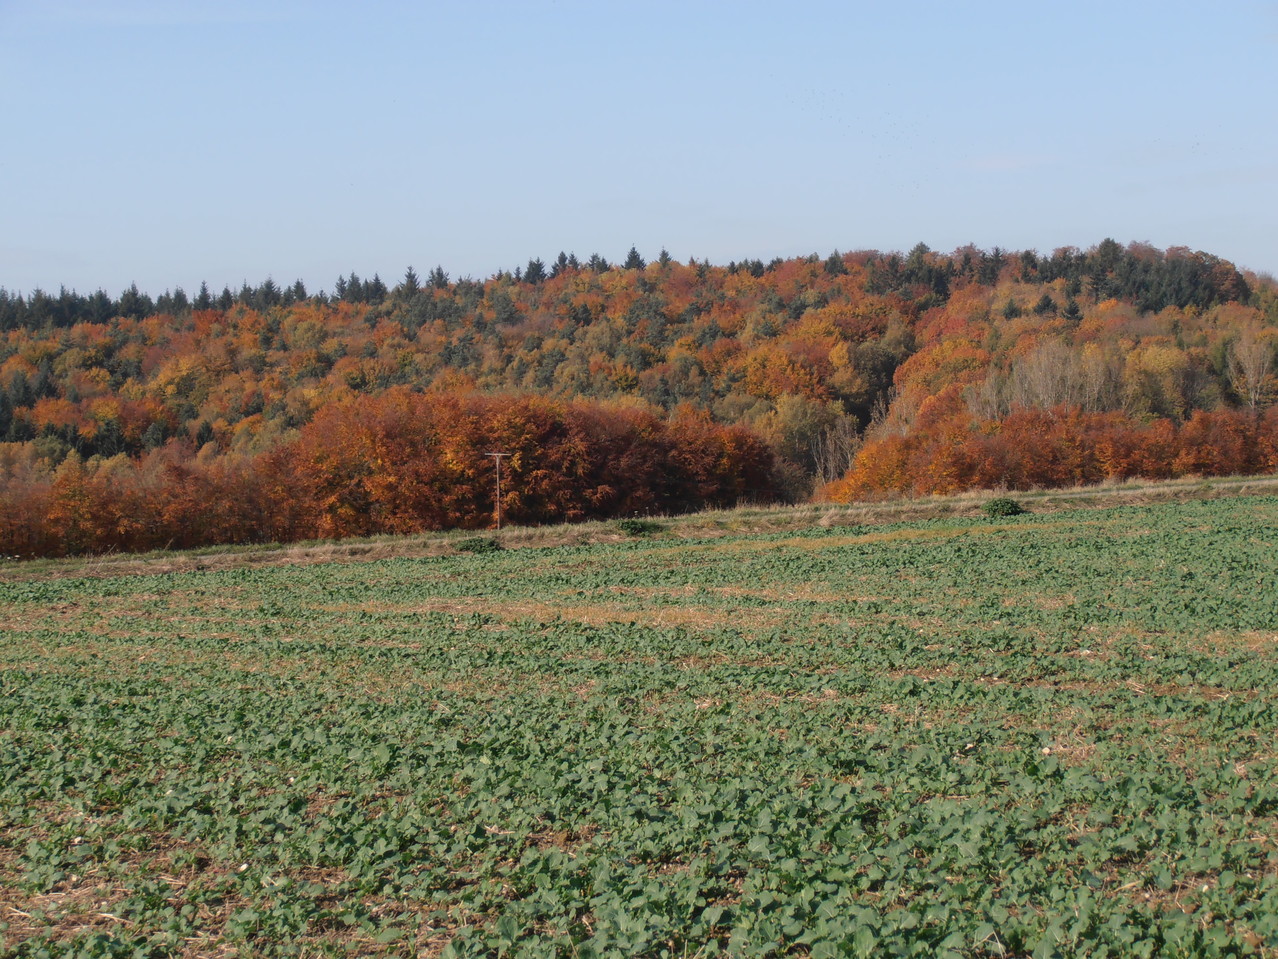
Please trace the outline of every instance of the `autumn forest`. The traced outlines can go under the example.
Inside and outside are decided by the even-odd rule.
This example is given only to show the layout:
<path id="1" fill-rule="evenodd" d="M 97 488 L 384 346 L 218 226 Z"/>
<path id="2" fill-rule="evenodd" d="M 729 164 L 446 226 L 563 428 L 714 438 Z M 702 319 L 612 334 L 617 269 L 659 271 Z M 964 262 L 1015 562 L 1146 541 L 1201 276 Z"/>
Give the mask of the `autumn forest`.
<path id="1" fill-rule="evenodd" d="M 907 253 L 856 252 L 717 265 L 630 253 L 621 264 L 564 254 L 479 280 L 408 270 L 396 284 L 344 275 L 329 292 L 312 293 L 301 283 L 165 294 L 0 293 L 0 553 L 20 557 L 488 527 L 495 514 L 492 451 L 505 452 L 501 511 L 510 522 L 535 524 L 812 498 L 836 502 L 981 488 L 1013 490 L 1127 479 L 1278 471 L 1278 283 L 1205 253 L 1105 241 L 1088 250 L 934 252 L 921 244 Z"/>

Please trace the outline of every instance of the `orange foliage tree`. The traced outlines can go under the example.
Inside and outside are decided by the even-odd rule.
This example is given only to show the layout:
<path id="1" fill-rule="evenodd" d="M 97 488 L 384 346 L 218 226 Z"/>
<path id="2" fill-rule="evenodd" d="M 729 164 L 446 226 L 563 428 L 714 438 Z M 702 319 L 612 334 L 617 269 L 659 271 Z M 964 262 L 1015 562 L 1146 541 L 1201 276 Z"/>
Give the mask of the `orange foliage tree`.
<path id="1" fill-rule="evenodd" d="M 1087 484 L 1112 479 L 1249 474 L 1278 468 L 1278 414 L 1271 410 L 1263 417 L 1241 410 L 1198 411 L 1183 425 L 1167 419 L 1140 421 L 1118 412 L 1086 413 L 1077 408 L 1061 407 L 1051 410 L 1017 410 L 1000 420 L 976 421 L 962 410 L 905 435 L 885 435 L 864 443 L 847 475 L 823 488 L 822 497 L 837 502 L 895 494 L 933 494 L 969 489 L 1033 489 Z"/>

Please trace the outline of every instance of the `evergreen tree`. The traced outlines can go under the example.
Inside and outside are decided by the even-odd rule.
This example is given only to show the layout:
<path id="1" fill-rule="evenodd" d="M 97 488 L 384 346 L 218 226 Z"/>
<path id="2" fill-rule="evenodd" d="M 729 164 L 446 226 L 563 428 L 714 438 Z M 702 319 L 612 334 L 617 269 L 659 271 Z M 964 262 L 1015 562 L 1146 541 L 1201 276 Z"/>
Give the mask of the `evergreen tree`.
<path id="1" fill-rule="evenodd" d="M 60 290 L 55 309 L 55 324 L 61 326 L 70 326 L 87 318 L 85 310 L 85 299 L 63 285 Z"/>
<path id="2" fill-rule="evenodd" d="M 524 280 L 531 284 L 539 284 L 546 279 L 546 272 L 544 262 L 539 258 L 529 260 L 526 270 L 524 272 Z"/>
<path id="3" fill-rule="evenodd" d="M 31 324 L 35 326 L 43 326 L 52 323 L 54 316 L 54 300 L 40 288 L 36 287 L 29 296 L 27 302 L 27 313 Z M 133 288 L 136 294 L 136 287 Z"/>
<path id="4" fill-rule="evenodd" d="M 164 426 L 160 421 L 155 421 L 150 424 L 142 435 L 141 439 L 142 445 L 146 450 L 152 450 L 162 446 L 167 438 L 166 431 Z"/>
<path id="5" fill-rule="evenodd" d="M 641 270 L 646 267 L 646 263 L 642 256 L 638 253 L 636 247 L 632 245 L 623 264 L 623 268 L 629 270 Z"/>
<path id="6" fill-rule="evenodd" d="M 1093 254 L 1087 258 L 1086 270 L 1094 276 L 1104 276 L 1113 272 L 1117 269 L 1126 254 L 1122 247 L 1113 238 L 1106 238 L 1097 247 Z"/>
<path id="7" fill-rule="evenodd" d="M 997 283 L 1000 272 L 1005 261 L 1005 254 L 998 246 L 988 253 L 982 252 L 978 274 L 978 281 L 983 285 L 991 286 Z"/>
<path id="8" fill-rule="evenodd" d="M 271 277 L 268 276 L 259 287 L 256 293 L 254 306 L 258 309 L 264 309 L 279 305 L 282 299 L 282 293 Z"/>
<path id="9" fill-rule="evenodd" d="M 105 323 L 117 315 L 115 303 L 111 299 L 103 290 L 99 289 L 89 296 L 86 302 L 86 314 L 89 321 L 96 323 Z"/>
<path id="10" fill-rule="evenodd" d="M 24 371 L 18 369 L 12 375 L 9 382 L 8 395 L 13 409 L 31 406 L 38 397 L 28 377 Z"/>
<path id="11" fill-rule="evenodd" d="M 0 287 L 0 330 L 16 329 L 22 325 L 22 319 L 25 313 L 25 303 L 20 295 L 11 295 L 6 288 Z"/>
<path id="12" fill-rule="evenodd" d="M 126 451 L 127 443 L 117 419 L 112 418 L 100 423 L 92 441 L 93 453 L 105 457 L 111 457 Z"/>
<path id="13" fill-rule="evenodd" d="M 357 303 L 366 302 L 364 284 L 355 272 L 352 271 L 346 281 L 344 291 L 339 298 L 351 303 Z"/>
<path id="14" fill-rule="evenodd" d="M 57 383 L 52 374 L 52 368 L 49 360 L 45 359 L 38 364 L 35 378 L 31 383 L 31 388 L 33 401 L 43 398 L 59 396 Z"/>
<path id="15" fill-rule="evenodd" d="M 211 309 L 213 305 L 213 301 L 206 281 L 202 281 L 199 292 L 194 302 L 195 309 L 203 311 Z"/>
<path id="16" fill-rule="evenodd" d="M 132 283 L 122 294 L 118 303 L 118 311 L 119 315 L 133 319 L 140 319 L 151 314 L 154 310 L 154 305 L 150 298 L 139 291 L 136 283 Z"/>

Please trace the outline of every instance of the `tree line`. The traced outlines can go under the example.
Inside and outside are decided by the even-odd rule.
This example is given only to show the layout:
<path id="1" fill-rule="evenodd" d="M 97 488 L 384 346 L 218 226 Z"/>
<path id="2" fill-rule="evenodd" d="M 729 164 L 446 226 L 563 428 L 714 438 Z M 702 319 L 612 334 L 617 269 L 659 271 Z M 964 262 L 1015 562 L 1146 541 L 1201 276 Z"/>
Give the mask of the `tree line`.
<path id="1" fill-rule="evenodd" d="M 470 396 L 513 405 L 537 397 L 566 408 L 632 409 L 667 425 L 694 412 L 707 423 L 752 437 L 770 456 L 768 474 L 737 489 L 737 497 L 871 496 L 927 488 L 925 464 L 979 448 L 996 459 L 991 435 L 1016 435 L 1018 416 L 1040 413 L 1094 441 L 1080 415 L 1102 417 L 1109 432 L 1182 431 L 1192 420 L 1246 413 L 1257 425 L 1255 452 L 1216 460 L 1219 468 L 1262 469 L 1275 390 L 1278 289 L 1271 277 L 1245 273 L 1208 253 L 1104 242 L 1091 249 L 1039 253 L 964 248 L 942 255 L 920 244 L 907 253 L 855 252 L 716 264 L 629 252 L 621 263 L 564 253 L 480 280 L 451 278 L 440 266 L 421 277 L 411 267 L 394 286 L 347 273 L 326 294 L 266 283 L 213 297 L 206 287 L 190 300 L 180 290 L 152 300 L 133 286 L 114 302 L 105 295 L 0 296 L 0 480 L 6 501 L 49 486 L 60 469 L 152 477 L 166 464 L 198 462 L 208 476 L 270 475 L 266 464 L 337 409 L 370 411 L 356 402 L 388 396 Z M 978 468 L 954 474 L 996 485 L 1057 482 L 1044 472 Z M 328 530 L 319 520 L 282 526 L 245 521 L 248 538 Z M 890 474 L 866 465 L 909 447 L 908 469 Z M 677 498 L 664 497 L 659 509 L 681 509 Z M 484 512 L 458 511 L 456 526 Z M 575 518 L 570 510 L 531 516 Z M 1171 457 L 1189 470 L 1191 456 Z"/>
<path id="2" fill-rule="evenodd" d="M 396 387 L 377 395 L 360 395 L 324 407 L 294 438 L 256 456 L 223 456 L 189 442 L 168 444 L 134 460 L 124 456 L 86 461 L 73 452 L 51 471 L 0 447 L 0 475 L 8 478 L 0 501 L 0 553 L 23 556 L 188 547 L 224 543 L 257 543 L 490 526 L 499 505 L 490 451 L 504 452 L 500 512 L 510 523 L 541 524 L 621 516 L 664 514 L 777 498 L 773 456 L 766 444 L 744 428 L 717 424 L 689 409 L 668 420 L 641 409 L 582 401 L 561 403 L 533 396 L 509 397 L 413 391 Z"/>

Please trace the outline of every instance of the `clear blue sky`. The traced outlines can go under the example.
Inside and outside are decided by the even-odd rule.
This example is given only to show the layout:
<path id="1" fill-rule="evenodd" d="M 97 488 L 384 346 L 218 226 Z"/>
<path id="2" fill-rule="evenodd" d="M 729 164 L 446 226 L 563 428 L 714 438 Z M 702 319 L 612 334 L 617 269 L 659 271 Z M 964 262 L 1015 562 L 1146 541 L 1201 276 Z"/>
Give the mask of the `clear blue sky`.
<path id="1" fill-rule="evenodd" d="M 134 281 L 146 292 L 301 279 L 315 292 L 350 271 L 396 283 L 408 265 L 480 278 L 564 251 L 622 259 L 629 247 L 716 262 L 869 248 L 907 250 L 919 241 L 944 252 L 966 243 L 1006 249 L 1088 247 L 1107 237 L 1203 249 L 1258 271 L 1278 271 L 1278 4 L 1261 0 L 1037 3 L 671 2 L 312 2 L 269 0 L 0 0 L 0 285 L 14 291 L 103 288 L 113 295 Z"/>

